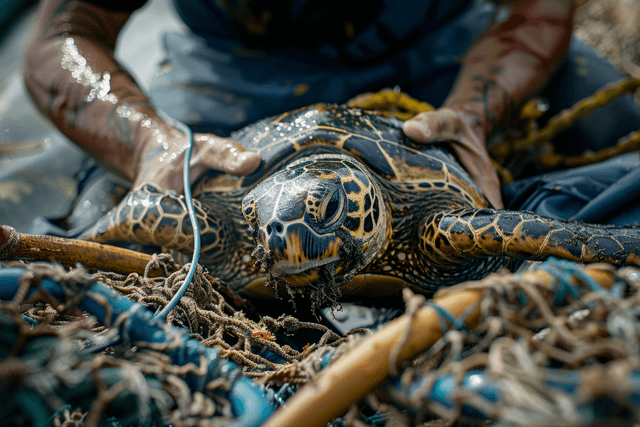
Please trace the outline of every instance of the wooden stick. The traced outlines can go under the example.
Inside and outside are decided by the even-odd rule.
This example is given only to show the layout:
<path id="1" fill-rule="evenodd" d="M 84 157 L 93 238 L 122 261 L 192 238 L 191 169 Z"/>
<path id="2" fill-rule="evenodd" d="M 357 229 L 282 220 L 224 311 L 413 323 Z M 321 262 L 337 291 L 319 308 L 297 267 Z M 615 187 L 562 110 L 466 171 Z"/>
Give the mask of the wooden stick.
<path id="1" fill-rule="evenodd" d="M 43 235 L 32 235 L 20 233 L 8 226 L 0 226 L 0 260 L 8 260 L 14 258 L 18 258 L 30 261 L 56 261 L 67 267 L 75 267 L 78 262 L 85 268 L 109 271 L 127 275 L 133 272 L 143 274 L 148 263 L 152 260 L 152 256 L 144 253 L 113 246 L 75 239 L 69 239 Z M 161 267 L 150 270 L 149 276 L 154 277 L 164 276 L 164 272 Z"/>
<path id="2" fill-rule="evenodd" d="M 143 275 L 146 267 L 153 257 L 144 253 L 113 246 L 75 239 L 69 239 L 43 235 L 32 235 L 19 233 L 13 227 L 0 225 L 0 261 L 18 258 L 29 261 L 55 261 L 67 267 L 75 267 L 78 262 L 85 268 L 113 272 L 125 275 L 136 273 Z M 253 305 L 236 294 L 223 283 L 206 273 L 205 278 L 211 283 L 215 290 L 227 297 L 235 308 L 243 310 L 247 313 L 255 313 L 256 309 Z M 149 269 L 149 277 L 163 277 L 165 273 L 162 267 Z M 169 273 L 176 271 L 181 267 L 177 264 L 169 268 Z"/>
<path id="3" fill-rule="evenodd" d="M 409 328 L 408 338 L 398 354 L 397 364 L 413 359 L 436 343 L 443 335 L 438 318 L 433 308 L 423 307 L 417 313 L 414 318 L 404 315 L 392 321 L 354 347 L 349 354 L 344 356 L 295 393 L 286 403 L 286 408 L 282 408 L 275 412 L 261 427 L 271 427 L 324 426 L 335 418 L 344 414 L 351 406 L 359 401 L 381 383 L 389 374 L 389 359 L 392 349 L 404 339 Z M 483 295 L 484 289 L 472 289 L 438 293 L 432 301 L 458 318 L 468 307 L 478 302 Z M 606 289 L 611 286 L 615 278 L 611 270 L 594 266 L 584 271 Z M 554 279 L 547 273 L 539 270 L 523 273 L 522 282 L 531 281 L 550 287 Z M 467 317 L 465 324 L 468 328 L 475 329 L 481 320 L 481 310 L 477 309 Z M 490 276 L 482 280 L 496 280 Z"/>

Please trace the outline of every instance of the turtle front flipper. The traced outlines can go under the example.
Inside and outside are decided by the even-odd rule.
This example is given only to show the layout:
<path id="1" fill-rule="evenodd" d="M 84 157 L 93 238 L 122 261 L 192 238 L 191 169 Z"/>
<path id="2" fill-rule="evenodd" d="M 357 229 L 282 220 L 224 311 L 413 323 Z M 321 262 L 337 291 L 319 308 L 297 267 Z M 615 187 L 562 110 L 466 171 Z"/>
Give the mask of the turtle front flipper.
<path id="1" fill-rule="evenodd" d="M 150 183 L 146 183 L 128 193 L 118 206 L 97 222 L 97 224 L 85 233 L 81 238 L 102 243 L 125 242 L 146 245 L 152 245 L 187 253 L 193 253 L 193 231 L 184 200 L 174 192 L 161 189 Z M 230 225 L 218 215 L 212 215 L 209 208 L 194 199 L 194 209 L 198 222 L 202 245 L 201 253 L 206 253 L 208 258 L 213 258 L 223 252 L 220 239 L 228 238 L 232 233 L 227 229 Z"/>
<path id="2" fill-rule="evenodd" d="M 619 227 L 569 222 L 545 218 L 530 212 L 519 212 L 469 208 L 432 215 L 421 229 L 419 240 L 420 249 L 437 263 L 460 263 L 471 258 L 501 256 L 509 256 L 531 260 L 542 260 L 553 257 L 582 262 L 606 262 L 618 265 L 640 265 L 640 227 Z"/>

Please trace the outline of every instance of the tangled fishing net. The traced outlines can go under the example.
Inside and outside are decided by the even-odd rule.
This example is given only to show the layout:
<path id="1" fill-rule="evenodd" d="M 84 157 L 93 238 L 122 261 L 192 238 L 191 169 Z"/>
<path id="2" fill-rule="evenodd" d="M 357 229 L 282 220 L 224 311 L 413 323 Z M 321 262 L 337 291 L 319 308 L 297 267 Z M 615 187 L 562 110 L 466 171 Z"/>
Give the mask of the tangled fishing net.
<path id="1" fill-rule="evenodd" d="M 386 413 L 385 425 L 408 426 L 431 422 L 461 424 L 483 424 L 488 420 L 496 421 L 498 425 L 528 426 L 561 425 L 633 425 L 639 421 L 640 374 L 640 270 L 633 268 L 615 268 L 606 264 L 583 267 L 570 262 L 551 260 L 524 274 L 494 274 L 481 281 L 467 283 L 441 290 L 435 298 L 460 292 L 481 291 L 481 296 L 466 313 L 478 310 L 481 319 L 473 330 L 465 326 L 465 314 L 456 320 L 440 309 L 439 318 L 444 335 L 438 342 L 421 355 L 403 364 L 396 377 L 392 376 L 359 407 L 351 408 L 349 426 L 362 425 L 367 408 Z M 424 297 L 410 295 L 407 306 L 420 307 L 425 303 Z"/>
<path id="2" fill-rule="evenodd" d="M 299 387 L 344 358 L 354 357 L 353 348 L 375 336 L 354 334 L 345 338 L 320 324 L 299 321 L 293 316 L 250 318 L 227 303 L 198 268 L 194 281 L 167 322 L 186 329 L 203 345 L 220 349 L 220 355 L 241 367 L 232 373 L 208 372 L 204 364 L 176 365 L 163 352 L 171 345 L 116 343 L 118 324 L 128 321 L 124 317 L 108 325 L 97 325 L 93 317 L 76 309 L 77 300 L 91 295 L 88 286 L 97 280 L 155 311 L 161 309 L 176 291 L 185 275 L 184 268 L 161 279 L 135 274 L 124 276 L 101 272 L 90 276 L 80 268 L 67 271 L 55 266 L 32 265 L 28 267 L 14 299 L 0 304 L 2 326 L 0 380 L 5 412 L 1 425 L 34 425 L 45 421 L 51 425 L 145 425 L 151 420 L 158 425 L 222 425 L 234 419 L 226 392 L 238 376 L 262 377 L 263 391 L 276 406 L 285 402 Z M 504 425 L 586 425 L 639 421 L 637 401 L 640 397 L 640 271 L 633 268 L 615 268 L 604 264 L 580 268 L 576 263 L 549 261 L 524 274 L 501 273 L 441 291 L 429 308 L 437 311 L 442 338 L 424 353 L 400 365 L 389 378 L 344 416 L 331 422 L 335 426 L 390 425 L 420 425 L 425 422 L 484 423 L 490 418 Z M 439 296 L 472 291 L 481 295 L 457 320 L 437 305 Z M 40 284 L 45 276 L 65 284 L 67 302 L 61 305 Z M 291 337 L 303 329 L 317 330 L 322 338 L 303 349 L 295 349 Z M 406 294 L 408 319 L 425 307 L 425 297 Z M 204 376 L 208 379 L 202 392 L 189 389 L 189 375 Z M 409 336 L 401 336 L 390 353 L 393 361 Z M 477 325 L 464 326 L 474 309 L 481 313 Z M 108 308 L 108 301 L 93 297 Z"/>
<path id="3" fill-rule="evenodd" d="M 93 347 L 112 340 L 117 334 L 119 324 L 130 321 L 125 314 L 120 317 L 114 323 L 97 327 L 95 317 L 77 311 L 76 304 L 88 295 L 109 312 L 110 302 L 87 291 L 94 280 L 82 269 L 74 269 L 70 273 L 55 265 L 30 265 L 21 279 L 18 291 L 13 300 L 0 303 L 1 343 L 0 386 L 3 402 L 3 414 L 0 425 L 53 425 L 57 426 L 104 425 L 118 426 L 151 424 L 160 425 L 222 425 L 234 419 L 229 402 L 224 395 L 241 372 L 221 372 L 221 367 L 210 363 L 174 365 L 164 353 L 179 342 L 161 348 L 150 343 L 138 342 L 135 346 L 117 347 L 109 354 L 91 352 Z M 45 277 L 63 284 L 68 303 L 61 304 L 41 285 Z M 188 385 L 190 375 L 202 377 L 206 384 L 202 392 L 190 393 Z M 7 267 L 26 267 L 20 263 L 9 263 Z"/>
<path id="4" fill-rule="evenodd" d="M 77 302 L 86 297 L 94 298 L 109 312 L 109 300 L 87 291 L 93 282 L 103 283 L 154 312 L 161 310 L 181 286 L 187 274 L 188 265 L 163 278 L 133 273 L 127 276 L 106 272 L 89 275 L 82 269 L 67 271 L 57 265 L 11 262 L 2 266 L 26 268 L 15 297 L 10 301 L 0 303 L 3 336 L 0 366 L 0 391 L 10 403 L 5 425 L 38 425 L 46 421 L 64 425 L 103 425 L 107 419 L 114 425 L 135 425 L 154 415 L 156 425 L 199 425 L 206 420 L 212 425 L 221 425 L 233 420 L 230 403 L 224 396 L 237 376 L 257 377 L 276 372 L 300 360 L 319 347 L 337 346 L 346 339 L 325 325 L 301 321 L 292 316 L 283 315 L 276 319 L 266 316 L 254 320 L 234 308 L 215 290 L 221 283 L 211 283 L 199 265 L 188 290 L 166 320 L 167 324 L 188 330 L 190 338 L 197 340 L 205 347 L 217 349 L 219 356 L 235 363 L 237 373 L 225 375 L 207 370 L 205 364 L 176 366 L 164 352 L 178 347 L 179 343 L 160 345 L 152 343 L 119 344 L 119 325 L 129 321 L 124 314 L 111 324 L 98 325 L 95 318 L 77 309 Z M 40 285 L 43 277 L 64 284 L 68 302 L 61 304 Z M 207 393 L 192 392 L 187 385 L 186 374 L 213 377 L 204 387 Z M 302 331 L 314 331 L 318 341 L 297 346 L 293 338 Z M 173 265 L 170 255 L 159 255 L 149 263 L 147 270 L 160 266 Z M 45 409 L 29 414 L 32 406 L 52 409 L 59 408 L 52 419 Z M 136 400 L 135 406 L 125 402 L 133 396 Z M 135 407 L 136 412 L 121 409 Z M 73 412 L 77 407 L 85 410 Z"/>

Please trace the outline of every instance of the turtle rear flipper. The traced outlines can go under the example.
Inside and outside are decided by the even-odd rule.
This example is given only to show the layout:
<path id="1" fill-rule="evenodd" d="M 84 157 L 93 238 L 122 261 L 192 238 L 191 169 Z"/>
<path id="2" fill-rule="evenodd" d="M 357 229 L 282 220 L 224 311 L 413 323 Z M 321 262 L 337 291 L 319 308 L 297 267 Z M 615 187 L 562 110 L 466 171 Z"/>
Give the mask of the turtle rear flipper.
<path id="1" fill-rule="evenodd" d="M 436 262 L 449 263 L 458 263 L 470 258 L 498 256 L 510 256 L 531 260 L 542 260 L 553 257 L 582 262 L 606 262 L 618 265 L 640 265 L 640 226 L 620 227 L 569 222 L 545 218 L 530 212 L 506 211 L 470 208 L 440 213 L 429 218 L 421 229 L 419 248 Z"/>
<path id="2" fill-rule="evenodd" d="M 183 197 L 179 196 L 173 191 L 163 190 L 150 183 L 146 183 L 131 192 L 117 206 L 81 237 L 88 240 L 104 243 L 123 242 L 157 246 L 182 252 L 191 253 L 193 249 L 193 231 Z M 198 222 L 202 244 L 202 252 L 210 251 L 216 251 L 216 247 L 221 248 L 219 238 L 224 235 L 221 231 L 224 227 L 219 218 L 214 217 L 198 200 L 194 200 L 194 209 Z"/>

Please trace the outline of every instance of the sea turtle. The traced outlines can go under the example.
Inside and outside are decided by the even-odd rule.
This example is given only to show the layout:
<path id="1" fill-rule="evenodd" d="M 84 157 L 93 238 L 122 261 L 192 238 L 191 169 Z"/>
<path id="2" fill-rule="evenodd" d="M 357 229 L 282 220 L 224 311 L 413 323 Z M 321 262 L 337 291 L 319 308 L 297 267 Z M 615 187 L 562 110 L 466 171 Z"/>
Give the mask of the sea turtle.
<path id="1" fill-rule="evenodd" d="M 640 228 L 620 228 L 565 222 L 542 218 L 532 213 L 494 210 L 444 145 L 417 145 L 403 134 L 400 120 L 339 105 L 318 104 L 255 123 L 232 135 L 232 139 L 261 154 L 263 161 L 257 171 L 243 178 L 211 171 L 194 185 L 193 192 L 202 238 L 201 261 L 213 275 L 227 282 L 233 290 L 260 297 L 274 297 L 273 287 L 265 287 L 265 282 L 307 294 L 321 302 L 333 301 L 340 296 L 385 297 L 399 294 L 403 286 L 428 295 L 441 287 L 484 276 L 504 266 L 511 257 L 539 260 L 552 256 L 578 261 L 640 264 Z M 183 199 L 147 183 L 131 193 L 85 236 L 100 242 L 126 241 L 169 248 L 186 263 L 193 239 Z"/>

